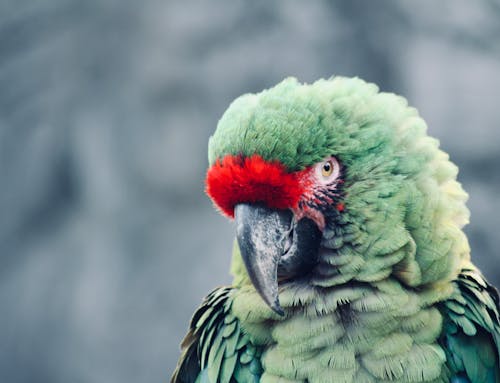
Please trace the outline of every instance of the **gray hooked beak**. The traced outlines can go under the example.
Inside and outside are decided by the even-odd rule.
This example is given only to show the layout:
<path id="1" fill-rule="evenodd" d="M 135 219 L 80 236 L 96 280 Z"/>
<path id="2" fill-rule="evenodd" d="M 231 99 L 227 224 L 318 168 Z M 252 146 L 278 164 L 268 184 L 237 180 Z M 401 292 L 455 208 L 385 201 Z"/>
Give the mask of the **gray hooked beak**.
<path id="1" fill-rule="evenodd" d="M 243 260 L 250 278 L 257 291 L 269 307 L 279 315 L 285 315 L 280 305 L 278 294 L 278 277 L 286 278 L 306 274 L 316 262 L 321 236 L 321 232 L 315 223 L 310 218 L 304 218 L 297 222 L 293 218 L 293 213 L 289 210 L 278 210 L 269 208 L 260 204 L 237 204 L 234 210 L 234 215 L 236 224 L 237 240 Z"/>

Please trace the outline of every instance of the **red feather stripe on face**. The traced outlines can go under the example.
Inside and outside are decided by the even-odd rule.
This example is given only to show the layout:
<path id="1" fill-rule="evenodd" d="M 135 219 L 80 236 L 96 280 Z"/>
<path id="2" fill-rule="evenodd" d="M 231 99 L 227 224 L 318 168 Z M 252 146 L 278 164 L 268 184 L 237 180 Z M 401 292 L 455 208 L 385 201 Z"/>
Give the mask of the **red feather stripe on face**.
<path id="1" fill-rule="evenodd" d="M 289 173 L 279 161 L 268 162 L 258 155 L 248 157 L 227 155 L 221 160 L 217 160 L 213 166 L 209 168 L 206 178 L 206 192 L 225 215 L 233 217 L 235 205 L 239 203 L 252 203 L 261 202 L 272 208 L 284 209 L 289 208 L 296 208 L 300 197 L 304 191 L 301 181 L 302 172 Z"/>

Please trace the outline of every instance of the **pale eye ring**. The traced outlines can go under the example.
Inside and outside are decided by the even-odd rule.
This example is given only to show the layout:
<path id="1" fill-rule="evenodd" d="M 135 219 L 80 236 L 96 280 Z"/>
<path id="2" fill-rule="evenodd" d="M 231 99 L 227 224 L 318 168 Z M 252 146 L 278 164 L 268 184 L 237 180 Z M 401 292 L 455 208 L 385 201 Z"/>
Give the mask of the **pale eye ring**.
<path id="1" fill-rule="evenodd" d="M 338 178 L 340 171 L 340 165 L 338 161 L 335 157 L 331 156 L 325 159 L 321 162 L 316 165 L 316 175 L 320 182 L 327 184 L 332 182 Z"/>

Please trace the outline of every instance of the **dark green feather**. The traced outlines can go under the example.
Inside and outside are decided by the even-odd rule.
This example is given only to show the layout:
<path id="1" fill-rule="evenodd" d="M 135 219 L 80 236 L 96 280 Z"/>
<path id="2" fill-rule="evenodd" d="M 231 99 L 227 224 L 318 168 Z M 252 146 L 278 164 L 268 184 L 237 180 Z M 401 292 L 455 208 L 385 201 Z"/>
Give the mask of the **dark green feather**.
<path id="1" fill-rule="evenodd" d="M 170 383 L 237 383 L 258 382 L 262 373 L 260 358 L 261 353 L 251 343 L 249 337 L 242 332 L 240 324 L 236 317 L 230 313 L 232 288 L 222 287 L 211 292 L 205 299 L 200 307 L 195 313 L 191 322 L 189 330 L 181 345 L 183 351 Z"/>
<path id="2" fill-rule="evenodd" d="M 487 383 L 500 383 L 500 313 L 498 293 L 495 288 L 488 284 L 478 270 L 469 268 L 462 270 L 455 282 L 455 293 L 448 301 L 443 302 L 442 309 L 445 319 L 441 343 L 447 355 L 447 364 L 454 378 L 453 382 Z"/>

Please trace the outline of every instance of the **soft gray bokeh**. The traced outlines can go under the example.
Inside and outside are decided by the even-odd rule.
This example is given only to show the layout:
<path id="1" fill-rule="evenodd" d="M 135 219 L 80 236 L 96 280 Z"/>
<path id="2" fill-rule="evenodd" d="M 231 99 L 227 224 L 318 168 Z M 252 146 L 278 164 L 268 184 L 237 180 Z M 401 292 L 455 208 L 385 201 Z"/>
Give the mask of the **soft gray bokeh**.
<path id="1" fill-rule="evenodd" d="M 34 1 L 0 1 L 0 300 L 0 382 L 104 382 L 167 382 L 179 355 L 178 345 L 196 306 L 211 288 L 231 281 L 228 272 L 234 227 L 215 212 L 203 191 L 207 139 L 230 101 L 242 93 L 259 91 L 291 75 L 308 82 L 335 74 L 361 77 L 379 84 L 382 90 L 404 94 L 428 122 L 430 132 L 461 168 L 459 178 L 471 196 L 472 223 L 467 228 L 475 260 L 492 282 L 500 284 L 499 252 L 500 202 L 500 127 L 500 4 L 495 1 L 314 1 L 308 2 L 262 1 L 134 1 L 130 0 Z"/>

